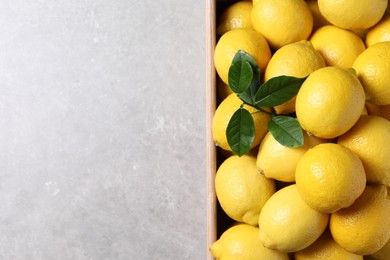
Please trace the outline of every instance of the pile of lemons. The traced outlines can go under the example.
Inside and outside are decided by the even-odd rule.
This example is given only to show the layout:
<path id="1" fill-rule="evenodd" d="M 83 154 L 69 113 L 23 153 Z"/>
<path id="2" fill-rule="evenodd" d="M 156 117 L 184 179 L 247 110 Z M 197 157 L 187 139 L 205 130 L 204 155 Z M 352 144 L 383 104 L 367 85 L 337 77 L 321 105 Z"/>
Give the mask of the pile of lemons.
<path id="1" fill-rule="evenodd" d="M 219 104 L 213 119 L 212 129 L 214 141 L 225 158 L 216 172 L 215 187 L 218 200 L 225 213 L 237 223 L 225 231 L 210 248 L 212 255 L 218 259 L 311 259 L 364 259 L 390 259 L 390 139 L 390 16 L 388 0 L 254 0 L 236 2 L 225 9 L 218 22 L 217 33 L 220 37 L 215 48 L 214 63 L 219 77 L 217 85 Z M 287 102 L 272 108 L 276 114 L 291 114 L 295 116 L 304 131 L 304 145 L 297 148 L 288 148 L 278 143 L 268 131 L 267 124 L 272 115 L 257 110 L 247 105 L 243 106 L 253 115 L 256 135 L 250 152 L 240 157 L 232 153 L 226 138 L 226 129 L 232 114 L 244 103 L 227 87 L 229 70 L 234 56 L 238 50 L 243 50 L 253 57 L 261 70 L 262 83 L 281 75 L 307 77 L 296 96 Z"/>

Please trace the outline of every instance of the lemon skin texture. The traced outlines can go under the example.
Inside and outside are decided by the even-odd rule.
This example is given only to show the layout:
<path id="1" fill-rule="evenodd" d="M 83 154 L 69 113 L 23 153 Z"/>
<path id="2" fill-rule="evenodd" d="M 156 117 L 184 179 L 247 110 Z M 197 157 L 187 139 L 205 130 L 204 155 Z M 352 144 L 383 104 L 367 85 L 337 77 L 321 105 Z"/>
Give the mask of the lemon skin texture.
<path id="1" fill-rule="evenodd" d="M 265 204 L 260 214 L 259 221 L 259 226 L 260 230 L 259 235 L 260 239 L 265 247 L 285 252 L 294 252 L 299 251 L 307 247 L 316 241 L 321 235 L 325 229 L 328 223 L 328 214 L 324 214 L 314 210 L 305 203 L 299 194 L 296 185 L 290 185 L 276 192 Z"/>
<path id="2" fill-rule="evenodd" d="M 387 260 L 389 258 L 390 254 L 390 239 L 380 250 L 373 254 L 365 257 L 367 258 L 365 259 L 372 260 Z"/>
<path id="3" fill-rule="evenodd" d="M 364 166 L 367 177 L 367 181 L 370 183 L 380 183 L 390 187 L 390 121 L 381 117 L 373 115 L 366 115 L 360 117 L 356 124 L 346 133 L 338 138 L 338 144 L 345 146 L 359 156 Z"/>
<path id="4" fill-rule="evenodd" d="M 329 231 L 327 229 L 320 238 L 314 243 L 307 248 L 294 254 L 295 260 L 314 260 L 312 259 L 319 260 L 363 260 L 363 256 L 354 254 L 347 251 L 336 243 L 333 239 Z"/>
<path id="5" fill-rule="evenodd" d="M 390 199 L 387 193 L 386 187 L 382 185 L 368 185 L 363 193 L 355 202 L 352 206 L 331 214 L 329 226 L 333 238 L 339 245 L 348 251 L 360 255 L 367 255 L 372 254 L 378 251 L 386 244 L 390 237 Z"/>
<path id="6" fill-rule="evenodd" d="M 226 214 L 234 220 L 252 225 L 257 225 L 260 212 L 263 206 L 275 191 L 275 184 L 274 180 L 266 178 L 264 175 L 259 174 L 256 165 L 256 158 L 251 156 L 244 155 L 242 156 L 232 156 L 225 160 L 218 169 L 215 179 L 215 188 L 217 197 L 222 208 Z"/>
<path id="7" fill-rule="evenodd" d="M 325 144 L 320 144 L 305 153 L 298 162 L 295 177 L 298 190 L 304 201 L 312 208 L 320 212 L 327 213 L 332 213 L 344 208 L 351 206 L 356 199 L 362 194 L 366 185 L 366 177 L 363 165 L 358 156 L 349 149 L 339 144 L 327 143 Z"/>
<path id="8" fill-rule="evenodd" d="M 381 42 L 390 41 L 390 15 L 386 15 L 381 21 L 368 31 L 366 37 L 365 42 L 368 47 L 376 43 Z"/>
<path id="9" fill-rule="evenodd" d="M 240 1 L 231 5 L 224 10 L 220 17 L 219 22 L 217 29 L 217 34 L 222 35 L 228 31 L 236 29 L 248 29 L 252 28 L 251 19 L 251 13 L 253 5 L 250 1 Z"/>
<path id="10" fill-rule="evenodd" d="M 238 224 L 225 231 L 217 241 L 213 243 L 210 249 L 211 254 L 218 260 L 252 260 L 256 259 L 279 260 L 289 260 L 288 254 L 265 248 L 261 242 L 258 237 L 259 230 L 258 227 L 251 226 L 246 224 Z"/>
<path id="11" fill-rule="evenodd" d="M 254 5 L 251 16 L 252 20 L 252 24 L 255 30 L 262 34 L 273 49 L 278 49 L 284 45 L 302 40 L 308 39 L 311 33 L 313 25 L 313 17 L 309 8 L 303 0 L 262 0 Z"/>
<path id="12" fill-rule="evenodd" d="M 303 129 L 318 137 L 331 139 L 341 135 L 348 131 L 357 121 L 362 113 L 365 105 L 365 96 L 363 88 L 356 76 L 352 72 L 348 70 L 336 67 L 326 67 L 317 70 L 311 74 L 309 76 L 302 85 L 297 95 L 296 102 L 296 112 L 297 118 Z"/>
<path id="13" fill-rule="evenodd" d="M 390 42 L 379 42 L 369 47 L 357 57 L 352 67 L 356 70 L 357 75 L 363 86 L 366 94 L 366 98 L 367 102 L 378 105 L 386 105 L 390 104 L 390 72 Z"/>
<path id="14" fill-rule="evenodd" d="M 335 66 L 343 68 L 351 68 L 353 64 L 356 59 L 366 48 L 364 43 L 358 35 L 351 31 L 339 28 L 335 26 L 331 25 L 327 25 L 318 29 L 311 37 L 310 40 L 314 47 L 321 55 L 324 59 L 327 66 Z"/>
<path id="15" fill-rule="evenodd" d="M 365 29 L 373 26 L 380 21 L 384 14 L 386 10 L 388 4 L 388 0 L 358 0 L 360 1 L 352 0 L 318 0 L 319 9 L 323 16 L 332 24 L 341 28 L 354 30 Z"/>
<path id="16" fill-rule="evenodd" d="M 240 50 L 242 50 L 250 54 L 254 59 L 262 72 L 268 63 L 268 62 L 271 57 L 271 52 L 267 42 L 263 36 L 259 33 L 251 29 L 237 29 L 229 31 L 222 35 L 217 44 L 215 49 L 214 56 L 214 64 L 217 72 L 219 76 L 224 83 L 228 84 L 228 73 L 233 59 L 236 53 Z"/>

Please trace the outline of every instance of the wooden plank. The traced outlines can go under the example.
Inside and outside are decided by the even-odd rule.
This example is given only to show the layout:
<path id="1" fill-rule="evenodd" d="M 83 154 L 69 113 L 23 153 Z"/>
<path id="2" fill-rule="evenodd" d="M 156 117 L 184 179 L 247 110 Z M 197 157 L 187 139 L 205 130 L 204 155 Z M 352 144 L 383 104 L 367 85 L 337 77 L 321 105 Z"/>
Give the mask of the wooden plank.
<path id="1" fill-rule="evenodd" d="M 206 162 L 207 168 L 206 175 L 207 173 L 207 248 L 209 249 L 211 245 L 216 239 L 217 228 L 216 207 L 216 197 L 214 185 L 214 181 L 216 170 L 216 147 L 213 140 L 211 128 L 212 124 L 212 120 L 216 107 L 216 74 L 213 61 L 214 51 L 216 40 L 216 0 L 206 0 L 206 128 L 207 126 L 206 135 L 206 140 L 207 158 Z M 213 257 L 208 250 L 207 255 L 207 259 L 211 260 L 215 258 Z"/>

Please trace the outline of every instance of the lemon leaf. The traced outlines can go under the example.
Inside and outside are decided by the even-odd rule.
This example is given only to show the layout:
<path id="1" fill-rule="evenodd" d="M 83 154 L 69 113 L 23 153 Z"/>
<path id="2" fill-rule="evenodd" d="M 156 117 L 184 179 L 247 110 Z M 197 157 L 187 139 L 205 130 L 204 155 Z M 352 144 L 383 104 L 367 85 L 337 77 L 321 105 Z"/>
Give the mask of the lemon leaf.
<path id="1" fill-rule="evenodd" d="M 292 117 L 288 116 L 273 116 L 271 120 L 269 121 L 268 125 L 268 129 L 272 135 L 278 142 L 284 146 L 292 148 L 299 147 L 304 145 L 304 139 L 302 129 L 298 121 Z"/>
<path id="2" fill-rule="evenodd" d="M 255 105 L 267 107 L 271 107 L 279 105 L 288 101 L 295 96 L 296 96 L 301 86 L 306 78 L 298 78 L 290 76 L 280 76 L 272 78 L 262 85 L 260 87 L 255 95 Z"/>
<path id="3" fill-rule="evenodd" d="M 239 50 L 235 55 L 233 59 L 232 64 L 229 70 L 228 80 L 229 86 L 233 92 L 237 93 L 239 98 L 247 104 L 254 105 L 254 98 L 257 91 L 260 86 L 260 69 L 252 56 L 243 50 Z M 245 85 L 249 82 L 244 78 L 245 87 L 239 88 L 235 82 L 240 82 L 241 77 L 245 78 L 246 77 L 244 73 L 239 73 L 239 77 L 233 75 L 235 70 L 237 70 L 238 65 L 243 62 L 245 63 L 245 67 L 249 68 L 246 63 L 250 64 L 252 75 L 251 80 L 248 87 Z"/>
<path id="4" fill-rule="evenodd" d="M 241 59 L 240 60 L 233 62 L 231 66 L 230 66 L 228 78 L 229 82 L 229 85 L 233 92 L 237 93 L 241 93 L 247 90 L 249 87 L 252 81 L 253 77 L 253 72 L 252 67 L 248 61 Z"/>
<path id="5" fill-rule="evenodd" d="M 249 151 L 253 143 L 255 135 L 255 128 L 253 119 L 251 113 L 241 106 L 233 115 L 230 120 L 227 127 L 226 132 L 227 140 L 229 145 L 233 152 L 239 156 L 243 155 Z"/>

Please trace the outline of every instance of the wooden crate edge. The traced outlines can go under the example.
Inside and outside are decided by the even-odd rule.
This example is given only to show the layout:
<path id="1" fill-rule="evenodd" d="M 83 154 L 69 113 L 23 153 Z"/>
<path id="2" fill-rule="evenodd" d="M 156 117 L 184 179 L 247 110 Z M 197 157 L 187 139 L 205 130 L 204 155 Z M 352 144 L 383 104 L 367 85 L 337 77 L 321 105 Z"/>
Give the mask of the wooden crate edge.
<path id="1" fill-rule="evenodd" d="M 207 185 L 207 259 L 211 260 L 215 258 L 210 254 L 209 249 L 211 245 L 216 239 L 217 228 L 216 207 L 216 196 L 214 186 L 214 181 L 216 169 L 216 148 L 213 141 L 211 128 L 213 115 L 216 108 L 216 75 L 213 60 L 216 37 L 216 0 L 206 0 L 206 145 L 207 153 L 206 165 L 207 169 L 206 173 Z"/>

